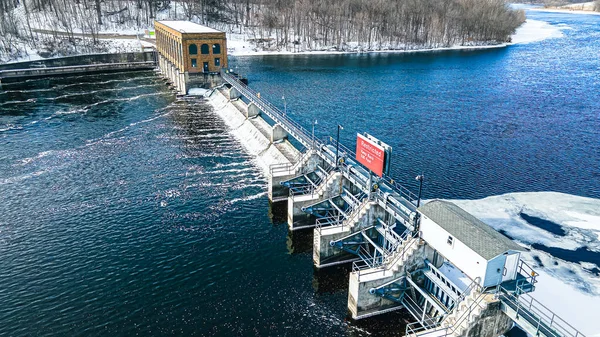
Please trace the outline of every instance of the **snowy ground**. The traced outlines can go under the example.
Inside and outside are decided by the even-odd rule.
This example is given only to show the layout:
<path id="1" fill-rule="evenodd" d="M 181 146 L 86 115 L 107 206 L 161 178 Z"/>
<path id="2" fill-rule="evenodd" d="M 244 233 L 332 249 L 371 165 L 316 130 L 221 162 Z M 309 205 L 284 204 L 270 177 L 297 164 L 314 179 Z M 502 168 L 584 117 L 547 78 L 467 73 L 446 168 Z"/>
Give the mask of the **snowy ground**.
<path id="1" fill-rule="evenodd" d="M 530 193 L 512 193 L 475 200 L 450 200 L 496 229 L 504 232 L 525 247 L 529 247 L 533 244 L 565 249 L 574 253 L 577 248 L 586 247 L 595 256 L 600 256 L 600 200 L 553 192 L 534 192 Z M 576 328 L 580 330 L 587 336 L 600 336 L 600 328 L 597 321 L 600 311 L 600 278 L 594 272 L 594 268 L 600 268 L 600 257 L 594 262 L 566 262 L 540 250 L 532 249 L 523 254 L 523 258 L 540 273 L 539 280 L 533 296 Z M 558 224 L 564 232 L 564 236 L 556 235 L 530 224 L 521 217 L 521 212 Z"/>
<path id="2" fill-rule="evenodd" d="M 577 14 L 600 15 L 600 12 L 595 11 L 595 6 L 594 2 L 587 2 L 583 3 L 578 3 L 566 5 L 558 7 L 546 8 L 541 7 L 539 8 L 530 8 L 530 10 L 538 11 L 551 12 L 562 13 Z"/>
<path id="3" fill-rule="evenodd" d="M 495 48 L 504 47 L 511 44 L 518 44 L 535 42 L 551 38 L 558 38 L 563 36 L 561 31 L 564 27 L 555 26 L 542 21 L 532 20 L 527 20 L 516 32 L 512 37 L 512 42 L 503 44 L 478 46 L 458 46 L 438 48 L 419 49 L 368 51 L 373 52 L 397 53 L 402 52 L 419 52 L 435 50 L 457 50 Z M 152 29 L 152 27 L 138 27 L 120 26 L 107 22 L 98 33 L 103 34 L 112 34 L 123 35 L 119 38 L 105 36 L 99 40 L 103 45 L 92 51 L 86 51 L 83 47 L 68 54 L 80 54 L 104 52 L 121 52 L 140 51 L 144 47 L 152 47 L 151 43 L 139 40 L 133 36 L 143 36 L 145 29 Z M 255 44 L 251 42 L 250 31 L 243 34 L 230 32 L 233 28 L 224 26 L 215 28 L 228 31 L 227 35 L 228 53 L 233 56 L 243 56 L 277 54 L 335 54 L 344 52 L 324 49 L 308 51 L 291 50 L 274 50 L 258 48 Z M 173 3 L 170 9 L 159 12 L 157 20 L 169 19 L 185 19 L 183 15 L 184 11 L 180 4 Z M 41 29 L 62 31 L 61 27 L 50 21 L 42 15 L 38 15 L 32 20 L 35 29 Z M 28 55 L 24 55 L 17 59 L 13 56 L 11 62 L 25 61 L 41 59 L 39 52 L 23 44 L 22 49 L 26 50 Z M 364 48 L 355 43 L 348 43 L 348 48 L 353 52 L 365 52 Z M 14 10 L 16 15 L 24 15 L 22 6 Z M 86 33 L 75 28 L 74 33 Z"/>
<path id="4" fill-rule="evenodd" d="M 534 42 L 541 41 L 546 39 L 563 37 L 564 35 L 561 30 L 566 28 L 563 26 L 551 25 L 548 23 L 543 21 L 535 20 L 528 19 L 522 26 L 517 29 L 514 35 L 512 35 L 512 44 L 521 44 Z"/>
<path id="5" fill-rule="evenodd" d="M 506 47 L 507 45 L 528 43 L 535 42 L 551 38 L 559 38 L 564 36 L 560 29 L 566 28 L 561 26 L 552 25 L 542 21 L 528 19 L 512 36 L 512 43 L 483 46 L 458 46 L 429 49 L 403 50 L 392 50 L 372 51 L 379 53 L 421 52 L 435 50 L 456 50 L 479 49 Z M 229 55 L 240 56 L 265 55 L 279 54 L 283 55 L 288 54 L 339 54 L 346 52 L 321 50 L 319 51 L 304 51 L 300 52 L 260 50 L 248 40 L 244 34 L 228 33 L 227 38 L 228 51 Z"/>
<path id="6" fill-rule="evenodd" d="M 600 12 L 583 10 L 564 9 L 550 8 L 533 8 L 529 10 L 536 11 L 548 12 L 561 13 L 575 14 L 596 15 L 600 15 Z"/>

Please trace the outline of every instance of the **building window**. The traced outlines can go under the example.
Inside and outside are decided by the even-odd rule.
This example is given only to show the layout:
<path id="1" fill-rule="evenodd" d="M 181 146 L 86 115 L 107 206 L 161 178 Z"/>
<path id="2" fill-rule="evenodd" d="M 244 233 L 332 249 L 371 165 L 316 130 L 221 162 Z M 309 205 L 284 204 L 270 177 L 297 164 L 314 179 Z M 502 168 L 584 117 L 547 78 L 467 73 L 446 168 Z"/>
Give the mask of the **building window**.
<path id="1" fill-rule="evenodd" d="M 447 240 L 447 245 L 448 243 L 451 247 L 453 244 L 453 237 L 451 236 L 449 236 Z"/>
<path id="2" fill-rule="evenodd" d="M 197 59 L 193 58 L 191 60 L 191 64 L 192 68 L 196 68 L 197 66 Z"/>
<path id="3" fill-rule="evenodd" d="M 219 67 L 220 65 L 220 58 L 216 58 L 214 59 L 215 63 L 215 66 Z"/>
<path id="4" fill-rule="evenodd" d="M 196 44 L 192 44 L 190 45 L 189 46 L 189 54 L 192 55 L 197 55 L 198 51 Z"/>
<path id="5" fill-rule="evenodd" d="M 201 54 L 209 54 L 209 48 L 208 44 L 202 44 L 201 47 Z"/>
<path id="6" fill-rule="evenodd" d="M 213 54 L 219 54 L 221 53 L 220 48 L 220 44 L 213 44 Z"/>

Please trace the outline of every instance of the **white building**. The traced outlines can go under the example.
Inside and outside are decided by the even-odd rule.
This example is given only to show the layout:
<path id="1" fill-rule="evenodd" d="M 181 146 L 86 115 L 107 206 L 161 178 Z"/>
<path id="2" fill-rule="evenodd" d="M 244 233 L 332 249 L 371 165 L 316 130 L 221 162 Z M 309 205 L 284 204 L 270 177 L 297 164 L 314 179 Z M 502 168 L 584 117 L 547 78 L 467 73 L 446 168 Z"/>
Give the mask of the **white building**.
<path id="1" fill-rule="evenodd" d="M 480 284 L 484 287 L 495 286 L 503 282 L 515 280 L 517 277 L 520 258 L 520 252 L 523 248 L 464 210 L 452 203 L 439 200 L 434 200 L 422 206 L 417 210 L 421 215 L 420 229 L 422 238 L 434 249 L 447 260 L 462 271 L 473 280 L 479 278 Z"/>

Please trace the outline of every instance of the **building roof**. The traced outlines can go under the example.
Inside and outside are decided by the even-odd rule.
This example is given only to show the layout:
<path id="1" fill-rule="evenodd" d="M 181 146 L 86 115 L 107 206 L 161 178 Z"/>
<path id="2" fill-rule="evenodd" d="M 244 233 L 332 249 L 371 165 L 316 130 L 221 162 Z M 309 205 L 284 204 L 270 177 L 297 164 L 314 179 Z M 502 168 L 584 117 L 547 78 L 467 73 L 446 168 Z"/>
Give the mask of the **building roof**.
<path id="1" fill-rule="evenodd" d="M 220 33 L 222 32 L 209 27 L 194 23 L 190 21 L 157 21 L 160 23 L 168 27 L 178 31 L 181 33 Z"/>
<path id="2" fill-rule="evenodd" d="M 491 259 L 510 250 L 524 250 L 521 246 L 511 240 L 491 227 L 456 205 L 450 202 L 438 200 L 433 200 L 418 208 L 418 210 L 448 232 L 458 240 L 466 245 L 478 254 L 487 260 Z"/>

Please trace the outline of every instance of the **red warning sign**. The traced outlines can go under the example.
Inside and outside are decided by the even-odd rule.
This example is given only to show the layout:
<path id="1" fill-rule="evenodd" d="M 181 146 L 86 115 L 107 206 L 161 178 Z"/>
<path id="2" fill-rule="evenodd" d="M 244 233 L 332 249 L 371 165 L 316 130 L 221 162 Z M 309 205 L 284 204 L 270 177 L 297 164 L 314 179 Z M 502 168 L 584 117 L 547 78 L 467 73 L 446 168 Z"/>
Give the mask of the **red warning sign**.
<path id="1" fill-rule="evenodd" d="M 356 157 L 357 161 L 366 166 L 367 168 L 380 177 L 383 175 L 383 171 L 385 159 L 385 152 L 383 147 L 373 142 L 360 134 L 357 134 Z"/>

